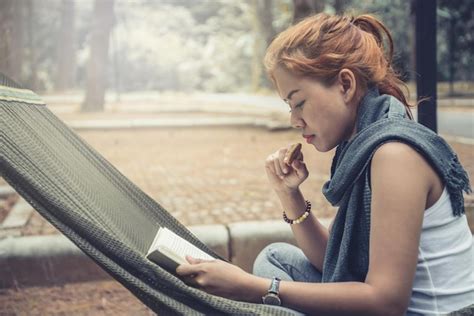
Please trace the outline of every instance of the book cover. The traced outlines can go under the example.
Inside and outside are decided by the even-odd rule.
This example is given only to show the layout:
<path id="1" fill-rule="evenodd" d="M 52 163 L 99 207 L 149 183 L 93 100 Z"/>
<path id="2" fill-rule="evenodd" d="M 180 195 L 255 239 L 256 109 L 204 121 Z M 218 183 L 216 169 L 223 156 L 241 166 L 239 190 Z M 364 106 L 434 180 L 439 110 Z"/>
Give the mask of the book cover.
<path id="1" fill-rule="evenodd" d="M 165 227 L 160 227 L 147 253 L 146 257 L 157 264 L 173 273 L 175 272 L 177 266 L 181 264 L 188 263 L 184 256 L 189 255 L 195 258 L 210 260 L 216 259 Z"/>

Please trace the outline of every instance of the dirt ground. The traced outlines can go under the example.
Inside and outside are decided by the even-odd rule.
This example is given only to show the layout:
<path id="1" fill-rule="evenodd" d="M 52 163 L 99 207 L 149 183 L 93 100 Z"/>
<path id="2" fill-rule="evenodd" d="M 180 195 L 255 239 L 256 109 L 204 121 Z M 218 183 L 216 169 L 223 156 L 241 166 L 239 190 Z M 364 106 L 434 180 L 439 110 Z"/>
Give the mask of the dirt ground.
<path id="1" fill-rule="evenodd" d="M 158 129 L 115 131 L 86 131 L 78 133 L 109 160 L 123 173 L 186 225 L 225 223 L 237 221 L 281 218 L 281 211 L 278 200 L 268 186 L 264 169 L 265 158 L 280 147 L 303 140 L 296 131 L 269 132 L 263 129 L 251 128 L 168 128 Z M 62 286 L 21 288 L 0 291 L 0 315 L 149 315 L 154 314 L 116 281 L 101 281 L 72 284 Z M 335 211 L 322 197 L 321 188 L 328 177 L 333 152 L 319 153 L 305 143 L 303 150 L 311 175 L 302 188 L 303 194 L 313 202 L 314 212 L 321 217 L 333 216 Z M 35 212 L 22 233 L 26 235 L 58 233 L 55 229 Z M 474 174 L 474 146 L 451 143 L 472 178 Z"/>
<path id="2" fill-rule="evenodd" d="M 102 131 L 87 131 L 78 133 L 121 171 L 148 194 L 162 205 L 185 225 L 228 223 L 237 221 L 281 218 L 281 209 L 275 195 L 268 186 L 264 166 L 266 157 L 280 147 L 298 141 L 304 141 L 296 131 L 269 132 L 259 128 L 174 128 L 161 129 Z M 110 281 L 69 284 L 64 286 L 20 288 L 0 291 L 0 315 L 147 315 L 151 313 L 146 307 L 117 282 Z M 323 217 L 333 216 L 334 210 L 320 195 L 322 185 L 328 176 L 332 153 L 320 154 L 305 144 L 303 150 L 311 175 L 302 189 L 307 197 L 312 200 L 315 213 Z M 23 231 L 23 235 L 52 234 L 58 233 L 56 229 L 35 212 Z"/>
<path id="3" fill-rule="evenodd" d="M 269 132 L 263 128 L 190 128 L 101 131 L 84 131 L 78 133 L 82 137 L 132 181 L 159 203 L 185 225 L 216 224 L 250 220 L 279 219 L 281 215 L 281 209 L 278 200 L 268 185 L 264 167 L 266 157 L 279 148 L 294 142 L 304 142 L 298 132 L 292 130 L 276 132 Z M 332 217 L 336 210 L 326 201 L 321 192 L 321 188 L 328 178 L 333 152 L 319 153 L 313 147 L 303 143 L 303 151 L 310 175 L 307 181 L 303 183 L 302 190 L 305 196 L 313 202 L 313 210 L 319 217 Z M 59 232 L 35 211 L 29 221 L 22 231 L 22 235 L 54 234 Z M 474 146 L 450 142 L 472 179 L 474 175 Z M 10 202 L 5 201 L 0 204 L 0 217 L 4 217 Z"/>
<path id="4" fill-rule="evenodd" d="M 265 158 L 279 148 L 293 142 L 304 141 L 298 133 L 293 131 L 269 132 L 262 128 L 188 128 L 104 131 L 86 131 L 78 133 L 132 181 L 158 202 L 183 224 L 190 225 L 227 223 L 250 220 L 278 219 L 282 216 L 279 202 L 269 186 L 264 168 Z M 332 153 L 319 153 L 305 144 L 303 150 L 311 175 L 302 187 L 305 196 L 313 202 L 313 208 L 317 215 L 323 217 L 332 217 L 335 211 L 321 195 L 322 184 L 328 179 Z M 22 231 L 23 235 L 52 234 L 58 232 L 36 212 Z"/>
<path id="5" fill-rule="evenodd" d="M 143 316 L 156 315 L 144 305 L 126 289 L 118 283 L 114 281 L 100 281 L 98 282 L 90 282 L 71 284 L 67 284 L 63 286 L 45 287 L 34 287 L 12 290 L 0 290 L 0 315 L 36 316 L 51 315 L 72 315 L 76 316 L 97 315 L 117 316 L 124 315 Z"/>

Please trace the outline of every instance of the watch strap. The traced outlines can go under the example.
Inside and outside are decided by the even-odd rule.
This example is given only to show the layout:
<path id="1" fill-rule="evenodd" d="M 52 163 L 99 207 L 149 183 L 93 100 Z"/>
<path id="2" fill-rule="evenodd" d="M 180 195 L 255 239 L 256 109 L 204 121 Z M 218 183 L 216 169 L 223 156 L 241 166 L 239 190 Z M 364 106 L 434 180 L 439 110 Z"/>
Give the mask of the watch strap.
<path id="1" fill-rule="evenodd" d="M 270 287 L 268 291 L 269 293 L 273 293 L 278 295 L 279 293 L 279 286 L 281 279 L 277 277 L 274 277 L 271 282 Z"/>

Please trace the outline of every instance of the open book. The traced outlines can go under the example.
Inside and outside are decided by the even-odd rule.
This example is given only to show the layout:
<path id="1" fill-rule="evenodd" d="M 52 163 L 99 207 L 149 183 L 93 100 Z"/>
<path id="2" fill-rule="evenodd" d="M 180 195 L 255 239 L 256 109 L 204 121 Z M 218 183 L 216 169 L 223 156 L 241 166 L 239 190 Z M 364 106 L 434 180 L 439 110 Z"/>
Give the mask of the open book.
<path id="1" fill-rule="evenodd" d="M 189 255 L 195 258 L 210 260 L 216 259 L 165 227 L 160 227 L 147 253 L 146 257 L 150 260 L 165 268 L 171 272 L 175 272 L 177 266 L 181 264 L 188 263 L 184 256 Z"/>

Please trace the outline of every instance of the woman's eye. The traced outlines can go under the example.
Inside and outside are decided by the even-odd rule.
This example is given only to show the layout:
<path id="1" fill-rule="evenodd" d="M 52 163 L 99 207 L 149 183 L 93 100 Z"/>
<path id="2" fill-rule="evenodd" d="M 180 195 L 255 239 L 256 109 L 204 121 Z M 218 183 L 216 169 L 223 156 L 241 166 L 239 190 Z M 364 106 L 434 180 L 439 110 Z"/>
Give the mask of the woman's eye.
<path id="1" fill-rule="evenodd" d="M 303 101 L 302 101 L 294 106 L 294 108 L 298 108 L 304 105 L 305 101 L 304 99 Z M 289 113 L 292 113 L 292 109 L 290 105 Z"/>
<path id="2" fill-rule="evenodd" d="M 305 100 L 304 100 L 299 103 L 295 105 L 295 108 L 303 106 L 305 102 Z"/>
<path id="3" fill-rule="evenodd" d="M 305 100 L 302 101 L 298 103 L 294 106 L 294 109 L 299 108 L 303 106 L 305 102 Z M 291 114 L 292 110 L 291 107 L 289 111 Z"/>

